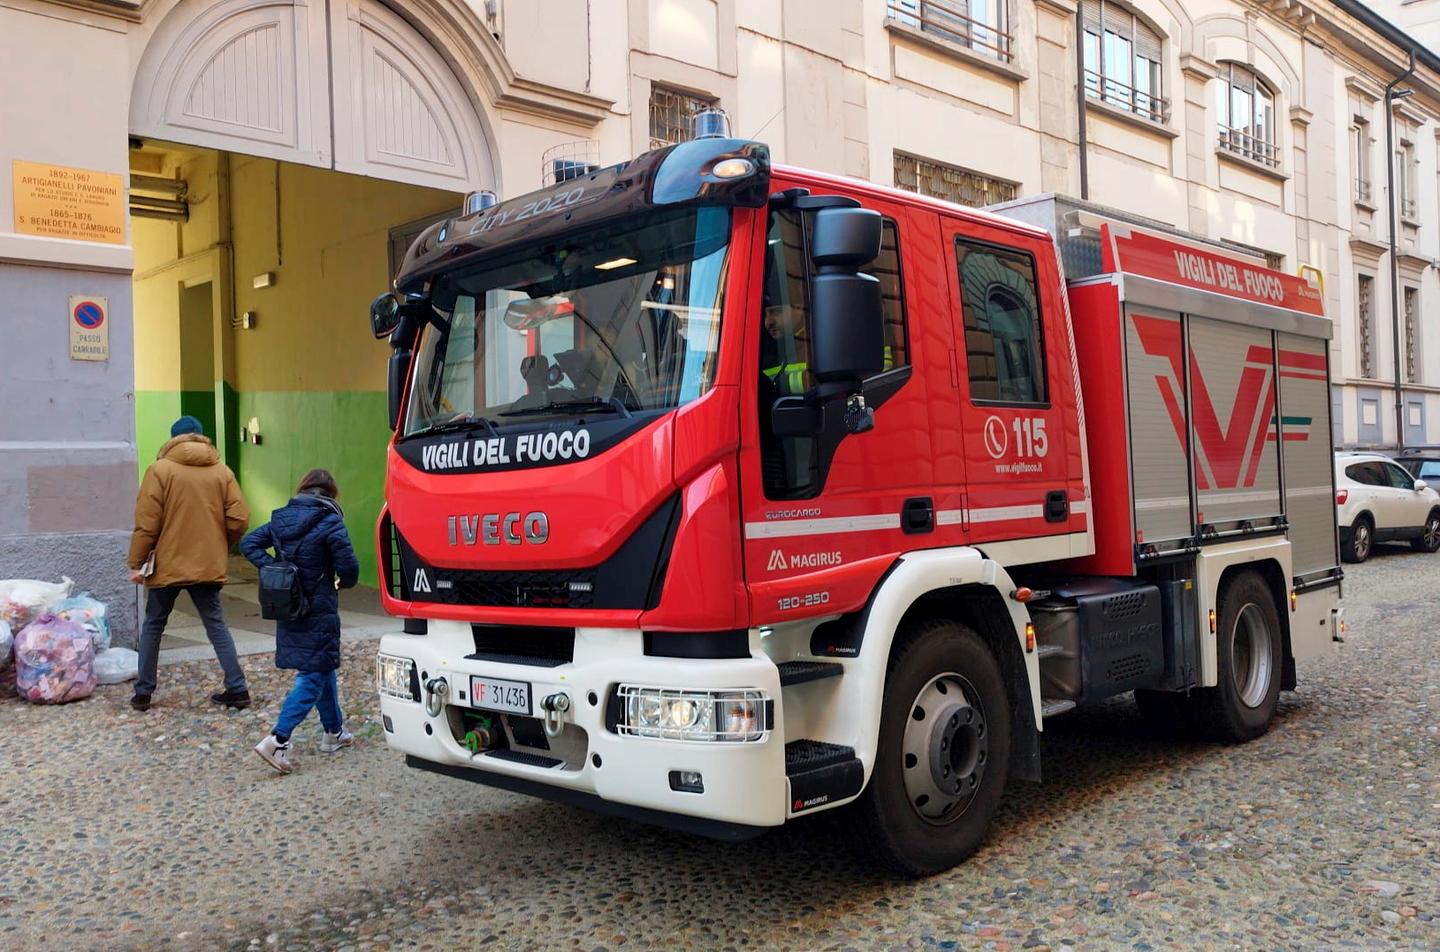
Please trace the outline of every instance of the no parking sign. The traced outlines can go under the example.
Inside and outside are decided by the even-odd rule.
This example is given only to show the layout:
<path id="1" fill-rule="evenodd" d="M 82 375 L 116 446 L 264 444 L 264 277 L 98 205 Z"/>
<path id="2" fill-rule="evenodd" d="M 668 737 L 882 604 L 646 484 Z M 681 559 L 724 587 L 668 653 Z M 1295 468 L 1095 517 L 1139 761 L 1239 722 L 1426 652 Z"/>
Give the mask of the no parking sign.
<path id="1" fill-rule="evenodd" d="M 108 329 L 108 302 L 106 298 L 98 296 L 70 295 L 69 304 L 70 358 L 76 360 L 104 361 L 109 359 Z"/>

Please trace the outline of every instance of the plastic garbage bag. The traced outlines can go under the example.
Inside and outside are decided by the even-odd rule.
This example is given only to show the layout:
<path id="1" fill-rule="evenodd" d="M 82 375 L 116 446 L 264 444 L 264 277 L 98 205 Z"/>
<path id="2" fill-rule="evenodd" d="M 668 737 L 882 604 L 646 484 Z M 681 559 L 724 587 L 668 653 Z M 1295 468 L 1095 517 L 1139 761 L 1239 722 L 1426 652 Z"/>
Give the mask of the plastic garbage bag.
<path id="1" fill-rule="evenodd" d="M 8 622 L 0 620 L 0 697 L 6 697 L 15 695 L 15 674 L 13 658 L 13 635 L 11 627 Z"/>
<path id="2" fill-rule="evenodd" d="M 96 685 L 94 641 L 90 633 L 76 624 L 49 613 L 38 617 L 16 635 L 14 646 L 17 690 L 21 697 L 34 703 L 62 703 L 89 697 Z"/>
<path id="3" fill-rule="evenodd" d="M 88 592 L 83 592 L 79 595 L 66 598 L 51 609 L 60 617 L 76 623 L 90 632 L 94 641 L 97 656 L 111 648 L 111 632 L 107 617 L 106 604 L 96 599 Z"/>
<path id="4" fill-rule="evenodd" d="M 44 613 L 68 597 L 73 587 L 73 581 L 65 576 L 60 584 L 27 579 L 16 579 L 0 581 L 0 621 L 6 621 L 17 634 L 35 618 Z"/>
<path id="5" fill-rule="evenodd" d="M 94 662 L 95 675 L 99 684 L 116 684 L 135 679 L 138 675 L 138 653 L 134 650 L 121 647 L 112 647 L 96 655 Z"/>

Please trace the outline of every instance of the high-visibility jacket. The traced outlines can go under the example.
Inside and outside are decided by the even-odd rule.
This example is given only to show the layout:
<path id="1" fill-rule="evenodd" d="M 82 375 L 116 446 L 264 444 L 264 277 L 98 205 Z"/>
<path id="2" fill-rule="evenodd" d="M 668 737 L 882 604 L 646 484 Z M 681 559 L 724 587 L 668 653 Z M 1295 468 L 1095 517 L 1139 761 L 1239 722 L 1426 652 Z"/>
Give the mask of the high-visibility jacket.
<path id="1" fill-rule="evenodd" d="M 785 394 L 790 395 L 802 394 L 805 390 L 805 375 L 808 370 L 808 362 L 800 361 L 791 363 L 781 364 L 765 368 L 761 371 Z M 883 370 L 887 371 L 893 368 L 893 351 L 891 345 L 886 344 L 883 353 Z"/>

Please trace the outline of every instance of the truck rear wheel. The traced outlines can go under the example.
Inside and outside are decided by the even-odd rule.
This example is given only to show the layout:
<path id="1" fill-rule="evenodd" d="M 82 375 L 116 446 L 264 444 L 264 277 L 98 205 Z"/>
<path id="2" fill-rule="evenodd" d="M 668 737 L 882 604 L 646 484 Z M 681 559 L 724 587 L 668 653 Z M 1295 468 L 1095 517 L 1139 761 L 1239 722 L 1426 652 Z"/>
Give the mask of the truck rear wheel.
<path id="1" fill-rule="evenodd" d="M 1009 699 L 999 666 L 985 642 L 972 630 L 954 621 L 934 619 L 921 622 L 905 633 L 890 661 L 882 706 L 877 754 L 867 789 L 856 805 L 871 854 L 899 873 L 915 876 L 932 874 L 958 864 L 972 854 L 984 838 L 1007 781 L 1011 739 Z"/>
<path id="2" fill-rule="evenodd" d="M 1247 571 L 1233 577 L 1222 587 L 1219 597 L 1217 628 L 1218 685 L 1193 692 L 1199 723 L 1218 739 L 1239 742 L 1250 740 L 1266 732 L 1277 708 L 1282 666 L 1282 629 L 1274 594 L 1258 574 Z"/>

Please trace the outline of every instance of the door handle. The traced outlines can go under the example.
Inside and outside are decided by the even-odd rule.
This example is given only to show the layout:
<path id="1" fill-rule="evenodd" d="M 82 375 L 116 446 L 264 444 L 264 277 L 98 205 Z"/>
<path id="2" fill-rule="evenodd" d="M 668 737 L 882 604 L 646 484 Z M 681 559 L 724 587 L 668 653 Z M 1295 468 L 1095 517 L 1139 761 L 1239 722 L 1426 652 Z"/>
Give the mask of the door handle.
<path id="1" fill-rule="evenodd" d="M 1047 493 L 1044 508 L 1044 517 L 1047 522 L 1056 523 L 1065 522 L 1069 515 L 1069 504 L 1067 492 L 1063 490 L 1055 490 Z"/>
<path id="2" fill-rule="evenodd" d="M 922 534 L 932 532 L 935 526 L 935 519 L 933 502 L 930 497 L 916 497 L 906 500 L 902 507 L 901 516 L 901 529 L 906 534 Z"/>

